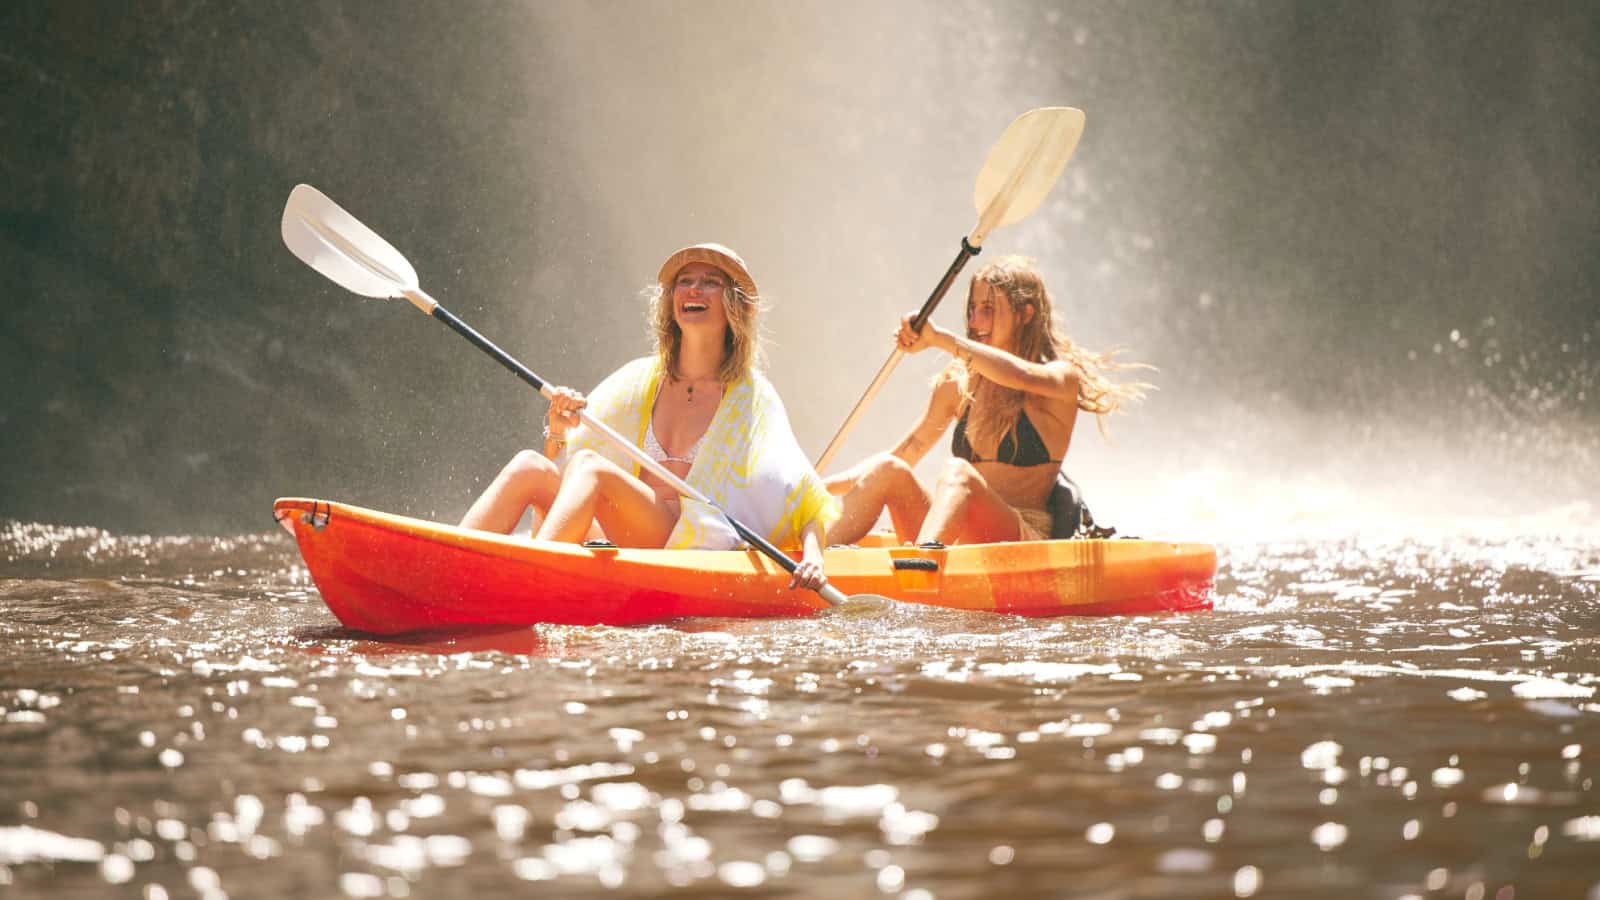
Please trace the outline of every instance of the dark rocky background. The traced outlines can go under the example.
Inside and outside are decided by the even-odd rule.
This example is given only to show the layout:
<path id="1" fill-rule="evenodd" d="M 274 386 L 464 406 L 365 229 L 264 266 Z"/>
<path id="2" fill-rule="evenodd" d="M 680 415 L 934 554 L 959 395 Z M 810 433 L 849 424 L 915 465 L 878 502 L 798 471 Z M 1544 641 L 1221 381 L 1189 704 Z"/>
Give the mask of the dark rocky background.
<path id="1" fill-rule="evenodd" d="M 1203 527 L 1221 501 L 1289 505 L 1346 516 L 1382 507 L 1460 512 L 1578 508 L 1600 496 L 1600 297 L 1596 291 L 1600 148 L 1600 7 L 1587 3 L 981 3 L 607 4 L 170 2 L 13 2 L 0 9 L 0 269 L 11 279 L 0 337 L 0 518 L 188 533 L 262 529 L 275 495 L 322 496 L 453 520 L 506 456 L 536 435 L 543 401 L 411 307 L 354 299 L 293 260 L 277 236 L 283 201 L 296 182 L 314 183 L 409 255 L 430 293 L 550 378 L 583 387 L 645 348 L 637 292 L 671 248 L 712 238 L 741 248 L 771 299 L 771 370 L 807 447 L 818 452 L 886 354 L 895 313 L 919 305 L 972 223 L 970 185 L 988 147 L 1017 112 L 1062 103 L 1086 109 L 1090 128 L 1060 187 L 1037 215 L 992 237 L 988 250 L 1039 256 L 1073 335 L 1158 364 L 1159 395 L 1114 426 L 1112 444 L 1081 428 L 1073 458 L 1114 511 L 1180 510 Z M 934 360 L 916 359 L 849 445 L 853 456 L 887 444 L 909 425 Z M 938 320 L 956 328 L 961 304 L 952 298 Z"/>
<path id="2" fill-rule="evenodd" d="M 301 180 L 316 184 L 413 253 L 437 242 L 431 287 L 442 301 L 488 293 L 499 261 L 534 250 L 525 229 L 495 231 L 481 221 L 538 221 L 540 209 L 564 203 L 575 229 L 593 228 L 549 157 L 521 143 L 523 125 L 551 100 L 523 73 L 542 36 L 506 28 L 509 15 L 486 3 L 464 15 L 444 4 L 171 3 L 10 3 L 0 15 L 6 141 L 0 265 L 13 279 L 0 359 L 7 390 L 0 412 L 7 437 L 0 512 L 29 520 L 90 522 L 123 529 L 193 530 L 242 529 L 264 524 L 275 492 L 374 493 L 383 485 L 430 484 L 427 466 L 442 443 L 440 406 L 457 418 L 491 420 L 509 415 L 477 391 L 460 390 L 451 371 L 474 361 L 399 307 L 384 312 L 329 285 L 289 256 L 277 225 L 288 190 Z M 571 290 L 556 273 L 547 288 Z"/>

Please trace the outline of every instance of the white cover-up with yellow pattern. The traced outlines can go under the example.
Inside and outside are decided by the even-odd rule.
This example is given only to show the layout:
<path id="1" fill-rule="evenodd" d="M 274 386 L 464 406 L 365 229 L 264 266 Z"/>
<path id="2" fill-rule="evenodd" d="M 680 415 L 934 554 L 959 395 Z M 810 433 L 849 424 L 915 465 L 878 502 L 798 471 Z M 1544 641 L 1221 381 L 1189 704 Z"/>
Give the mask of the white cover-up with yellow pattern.
<path id="1" fill-rule="evenodd" d="M 685 481 L 756 533 L 783 549 L 799 548 L 801 532 L 816 519 L 825 530 L 840 516 L 839 502 L 831 496 L 794 437 L 783 403 L 770 383 L 757 372 L 727 387 Z M 635 359 L 606 378 L 588 397 L 587 412 L 638 445 L 642 445 L 665 370 L 657 357 Z M 686 497 L 682 498 L 681 515 L 665 547 L 672 549 L 734 549 L 744 542 L 716 509 Z M 592 450 L 637 476 L 640 466 L 596 431 L 581 425 L 569 434 L 568 451 Z"/>

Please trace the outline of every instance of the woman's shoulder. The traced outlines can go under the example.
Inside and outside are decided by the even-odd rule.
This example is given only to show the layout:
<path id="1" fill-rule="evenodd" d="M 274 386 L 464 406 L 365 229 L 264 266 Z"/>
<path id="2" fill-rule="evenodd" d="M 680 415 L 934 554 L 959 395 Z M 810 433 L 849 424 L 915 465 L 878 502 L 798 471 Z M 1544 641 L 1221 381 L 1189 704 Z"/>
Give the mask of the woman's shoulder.
<path id="1" fill-rule="evenodd" d="M 951 363 L 934 376 L 931 387 L 932 391 L 932 403 L 942 406 L 958 404 L 963 397 L 962 374 L 959 363 Z"/>
<path id="2" fill-rule="evenodd" d="M 1051 377 L 1052 389 L 1044 391 L 1026 391 L 1023 398 L 1025 408 L 1032 414 L 1046 413 L 1063 419 L 1075 415 L 1080 390 L 1081 372 L 1074 362 L 1058 359 L 1043 363 Z"/>
<path id="3" fill-rule="evenodd" d="M 636 391 L 648 386 L 655 378 L 660 370 L 660 363 L 653 355 L 633 360 L 614 370 L 602 379 L 594 389 L 595 394 L 620 391 Z"/>
<path id="4" fill-rule="evenodd" d="M 1029 391 L 1029 396 L 1045 401 L 1076 401 L 1081 379 L 1081 369 L 1074 360 L 1057 358 L 1039 363 L 1047 377 L 1048 389 Z"/>
<path id="5" fill-rule="evenodd" d="M 753 368 L 726 387 L 728 392 L 738 391 L 742 389 L 748 390 L 753 397 L 776 402 L 781 405 L 782 401 L 780 393 L 774 384 L 763 372 Z"/>
<path id="6" fill-rule="evenodd" d="M 931 382 L 932 390 L 936 393 L 943 391 L 960 391 L 963 373 L 963 367 L 959 361 L 953 359 L 936 373 Z"/>

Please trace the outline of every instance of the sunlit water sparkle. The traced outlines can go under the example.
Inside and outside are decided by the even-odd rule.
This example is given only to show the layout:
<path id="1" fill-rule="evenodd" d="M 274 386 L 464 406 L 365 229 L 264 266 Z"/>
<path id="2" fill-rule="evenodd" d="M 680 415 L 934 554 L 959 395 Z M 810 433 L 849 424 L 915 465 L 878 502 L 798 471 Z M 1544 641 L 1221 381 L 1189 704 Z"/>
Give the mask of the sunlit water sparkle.
<path id="1" fill-rule="evenodd" d="M 1600 546 L 1592 532 L 1519 532 L 1239 541 L 1222 546 L 1215 612 L 1167 617 L 1033 620 L 915 608 L 780 621 L 693 620 L 634 629 L 541 627 L 377 639 L 338 628 L 288 541 L 275 533 L 234 538 L 144 538 L 13 523 L 0 530 L 3 661 L 0 665 L 0 885 L 15 896 L 436 896 L 545 887 L 558 895 L 763 894 L 932 897 L 1049 896 L 1140 897 L 1344 896 L 1593 897 L 1600 888 L 1600 802 L 1593 781 L 1600 734 Z"/>

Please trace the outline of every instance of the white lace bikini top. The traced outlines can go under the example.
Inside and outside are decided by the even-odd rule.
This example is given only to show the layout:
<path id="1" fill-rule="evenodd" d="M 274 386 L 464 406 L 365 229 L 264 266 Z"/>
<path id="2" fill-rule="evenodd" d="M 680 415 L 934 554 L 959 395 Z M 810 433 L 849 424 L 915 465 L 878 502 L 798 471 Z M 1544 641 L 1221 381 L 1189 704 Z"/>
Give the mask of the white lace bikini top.
<path id="1" fill-rule="evenodd" d="M 646 432 L 642 449 L 649 456 L 659 462 L 672 462 L 692 465 L 705 439 L 705 433 L 694 443 L 683 457 L 669 456 L 654 433 L 653 417 Z"/>

